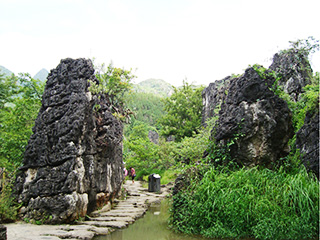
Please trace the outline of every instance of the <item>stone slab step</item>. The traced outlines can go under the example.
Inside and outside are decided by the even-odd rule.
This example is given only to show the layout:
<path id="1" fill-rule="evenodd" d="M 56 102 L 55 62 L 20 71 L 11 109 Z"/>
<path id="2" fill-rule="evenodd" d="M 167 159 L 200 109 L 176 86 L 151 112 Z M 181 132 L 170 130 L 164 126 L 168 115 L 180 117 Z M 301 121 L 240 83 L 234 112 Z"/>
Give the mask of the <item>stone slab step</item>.
<path id="1" fill-rule="evenodd" d="M 61 230 L 70 231 L 75 231 L 82 230 L 91 231 L 99 235 L 107 235 L 115 230 L 113 229 L 112 229 L 104 227 L 98 227 L 90 225 L 67 225 L 69 226 L 64 226 L 60 228 Z"/>
<path id="2" fill-rule="evenodd" d="M 120 202 L 116 205 L 118 206 L 125 205 L 131 205 L 140 206 L 144 206 L 145 204 L 145 199 L 142 199 L 144 200 L 138 202 L 138 201 L 134 199 L 132 200 L 128 200 L 124 202 Z"/>
<path id="3" fill-rule="evenodd" d="M 120 205 L 118 205 L 113 208 L 114 209 L 130 208 L 138 209 L 138 208 L 142 206 L 138 206 L 131 204 L 126 204 L 128 205 L 122 204 Z"/>
<path id="4" fill-rule="evenodd" d="M 129 223 L 124 221 L 107 221 L 109 222 L 101 221 L 87 221 L 83 222 L 79 222 L 82 224 L 90 225 L 100 227 L 106 227 L 119 228 L 123 228 L 127 227 Z"/>
<path id="5" fill-rule="evenodd" d="M 131 213 L 142 212 L 146 212 L 147 210 L 148 209 L 140 208 L 128 208 L 120 209 L 116 208 L 108 212 L 105 213 L 111 213 L 109 212 L 116 213 L 124 213 L 122 212 Z M 101 214 L 103 214 L 102 212 Z"/>
<path id="6" fill-rule="evenodd" d="M 124 221 L 129 223 L 133 223 L 135 220 L 134 218 L 130 217 L 96 217 L 88 219 L 91 221 Z"/>
<path id="7" fill-rule="evenodd" d="M 56 232 L 51 234 L 52 236 L 56 236 L 63 239 L 78 239 L 87 240 L 92 239 L 95 235 L 95 233 L 90 231 L 84 230 L 79 230 L 75 231 L 56 231 Z"/>
<path id="8" fill-rule="evenodd" d="M 104 217 L 130 217 L 135 219 L 139 218 L 143 216 L 145 212 L 144 211 L 136 212 L 115 212 L 111 211 L 109 212 L 103 213 L 99 216 Z"/>
<path id="9" fill-rule="evenodd" d="M 116 207 L 111 211 L 117 211 L 130 212 L 145 211 L 147 211 L 143 208 L 127 207 Z"/>

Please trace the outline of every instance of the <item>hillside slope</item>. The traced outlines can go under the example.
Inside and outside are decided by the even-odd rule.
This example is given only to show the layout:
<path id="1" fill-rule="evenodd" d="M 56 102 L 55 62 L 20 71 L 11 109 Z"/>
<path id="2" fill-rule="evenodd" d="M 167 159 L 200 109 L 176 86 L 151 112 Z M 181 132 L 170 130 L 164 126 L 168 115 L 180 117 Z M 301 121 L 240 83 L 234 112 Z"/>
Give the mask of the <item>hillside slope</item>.
<path id="1" fill-rule="evenodd" d="M 134 91 L 138 93 L 140 92 L 156 94 L 162 97 L 167 97 L 171 95 L 173 91 L 173 89 L 172 85 L 168 83 L 161 79 L 148 79 L 136 84 L 134 84 L 133 87 Z"/>

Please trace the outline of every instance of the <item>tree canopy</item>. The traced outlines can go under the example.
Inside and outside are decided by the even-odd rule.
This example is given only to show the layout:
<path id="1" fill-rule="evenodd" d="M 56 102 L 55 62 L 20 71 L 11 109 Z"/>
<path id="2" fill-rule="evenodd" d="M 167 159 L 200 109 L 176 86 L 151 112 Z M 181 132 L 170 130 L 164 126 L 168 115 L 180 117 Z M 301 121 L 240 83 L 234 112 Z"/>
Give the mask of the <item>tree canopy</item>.
<path id="1" fill-rule="evenodd" d="M 41 105 L 41 99 L 44 88 L 44 83 L 38 80 L 31 78 L 29 74 L 21 74 L 18 76 L 12 75 L 8 77 L 0 76 L 0 139 L 1 143 L 0 148 L 0 167 L 5 167 L 12 170 L 21 164 L 23 157 L 26 145 L 32 133 L 32 127 L 36 118 Z"/>
<path id="2" fill-rule="evenodd" d="M 201 124 L 202 100 L 201 94 L 204 87 L 195 87 L 184 80 L 182 88 L 173 88 L 174 90 L 173 94 L 168 98 L 163 99 L 164 107 L 166 113 L 159 121 L 161 128 L 161 135 L 167 137 L 174 136 L 177 142 L 181 141 L 185 137 L 191 137 L 194 132 L 198 132 L 198 128 Z"/>

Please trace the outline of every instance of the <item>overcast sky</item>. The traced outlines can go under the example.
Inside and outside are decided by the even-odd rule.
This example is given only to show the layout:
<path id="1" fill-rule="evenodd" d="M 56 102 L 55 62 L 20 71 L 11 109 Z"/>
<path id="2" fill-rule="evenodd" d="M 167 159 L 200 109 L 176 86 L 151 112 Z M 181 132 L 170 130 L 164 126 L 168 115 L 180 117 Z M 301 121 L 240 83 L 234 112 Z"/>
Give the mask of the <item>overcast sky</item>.
<path id="1" fill-rule="evenodd" d="M 52 0 L 0 0 L 0 64 L 15 73 L 27 72 L 34 76 L 43 67 L 49 71 L 57 66 L 62 58 L 96 58 L 97 63 L 113 63 L 115 67 L 133 68 L 137 82 L 150 78 L 159 78 L 177 86 L 182 84 L 183 79 L 187 78 L 188 82 L 205 85 L 234 73 L 239 74 L 250 64 L 258 63 L 268 67 L 274 53 L 289 46 L 289 41 L 306 38 L 311 35 L 320 40 L 319 0 L 270 0 L 266 1 L 252 0 Z M 314 71 L 320 71 L 320 55 L 318 51 L 312 58 Z"/>

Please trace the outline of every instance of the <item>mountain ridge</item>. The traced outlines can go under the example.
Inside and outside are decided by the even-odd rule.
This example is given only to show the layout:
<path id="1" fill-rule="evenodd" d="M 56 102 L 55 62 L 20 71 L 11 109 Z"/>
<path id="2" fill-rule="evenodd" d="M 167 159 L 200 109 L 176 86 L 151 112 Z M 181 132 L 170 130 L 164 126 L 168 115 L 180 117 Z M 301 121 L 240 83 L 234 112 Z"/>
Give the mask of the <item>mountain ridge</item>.
<path id="1" fill-rule="evenodd" d="M 35 74 L 33 78 L 36 79 L 41 80 L 39 81 L 45 82 L 49 73 L 45 68 L 42 68 L 40 71 Z"/>
<path id="2" fill-rule="evenodd" d="M 13 74 L 13 72 L 3 66 L 0 65 L 0 74 L 4 74 L 5 78 L 7 76 L 9 76 Z"/>

